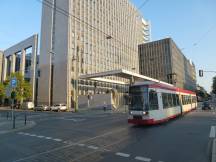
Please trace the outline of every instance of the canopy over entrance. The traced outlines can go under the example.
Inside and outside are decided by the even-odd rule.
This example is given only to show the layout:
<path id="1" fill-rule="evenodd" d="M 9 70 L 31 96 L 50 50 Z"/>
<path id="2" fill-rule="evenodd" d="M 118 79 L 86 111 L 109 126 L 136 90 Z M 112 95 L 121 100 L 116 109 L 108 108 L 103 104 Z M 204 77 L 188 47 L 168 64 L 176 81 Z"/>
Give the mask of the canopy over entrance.
<path id="1" fill-rule="evenodd" d="M 168 85 L 172 85 L 165 82 L 152 78 L 136 73 L 122 69 L 118 69 L 120 70 L 115 70 L 102 72 L 90 74 L 82 75 L 78 78 L 81 79 L 89 79 L 101 81 L 112 83 L 123 84 L 130 84 L 130 85 L 137 82 L 152 81 L 150 82 L 160 83 Z M 130 81 L 128 82 L 116 81 L 114 80 L 103 78 L 109 76 L 115 76 L 127 79 Z"/>

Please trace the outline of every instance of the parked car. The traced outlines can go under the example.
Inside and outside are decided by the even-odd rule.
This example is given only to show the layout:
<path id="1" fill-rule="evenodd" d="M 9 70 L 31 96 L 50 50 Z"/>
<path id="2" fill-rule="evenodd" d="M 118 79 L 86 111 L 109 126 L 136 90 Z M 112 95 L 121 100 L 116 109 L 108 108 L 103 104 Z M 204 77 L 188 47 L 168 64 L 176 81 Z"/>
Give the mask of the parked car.
<path id="1" fill-rule="evenodd" d="M 58 104 L 51 106 L 51 110 L 54 111 L 66 111 L 67 109 L 66 105 L 64 104 Z"/>
<path id="2" fill-rule="evenodd" d="M 34 103 L 32 102 L 25 102 L 24 105 L 25 110 L 26 109 L 33 110 L 34 108 Z"/>
<path id="3" fill-rule="evenodd" d="M 43 105 L 39 105 L 35 107 L 34 106 L 34 111 L 42 111 L 43 109 Z"/>
<path id="4" fill-rule="evenodd" d="M 205 101 L 204 101 L 202 106 L 202 110 L 211 110 L 211 108 L 209 102 Z"/>
<path id="5" fill-rule="evenodd" d="M 43 110 L 46 111 L 50 111 L 51 109 L 49 106 L 45 105 L 43 105 Z"/>

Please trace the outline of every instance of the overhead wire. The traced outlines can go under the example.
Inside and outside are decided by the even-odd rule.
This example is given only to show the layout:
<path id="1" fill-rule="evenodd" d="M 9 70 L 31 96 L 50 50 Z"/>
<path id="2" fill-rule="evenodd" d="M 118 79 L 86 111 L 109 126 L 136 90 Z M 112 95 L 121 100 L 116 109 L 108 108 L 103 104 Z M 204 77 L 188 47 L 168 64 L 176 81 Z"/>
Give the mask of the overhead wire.
<path id="1" fill-rule="evenodd" d="M 210 28 L 202 35 L 201 36 L 198 40 L 193 43 L 190 47 L 185 48 L 181 48 L 182 52 L 184 50 L 187 50 L 199 45 L 201 41 L 203 41 L 204 38 L 211 32 L 215 29 L 216 29 L 216 25 Z"/>

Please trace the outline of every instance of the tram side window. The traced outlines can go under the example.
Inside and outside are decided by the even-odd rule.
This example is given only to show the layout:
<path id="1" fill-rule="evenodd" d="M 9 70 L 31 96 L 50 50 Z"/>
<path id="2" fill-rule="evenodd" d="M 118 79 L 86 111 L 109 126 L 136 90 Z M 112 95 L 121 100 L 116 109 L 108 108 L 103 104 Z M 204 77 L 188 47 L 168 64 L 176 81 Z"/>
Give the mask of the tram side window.
<path id="1" fill-rule="evenodd" d="M 183 98 L 183 105 L 186 105 L 187 103 L 187 96 L 184 95 Z"/>
<path id="2" fill-rule="evenodd" d="M 165 109 L 169 107 L 168 98 L 168 94 L 164 93 L 162 93 L 163 107 Z"/>
<path id="3" fill-rule="evenodd" d="M 183 95 L 182 98 L 182 104 L 184 105 L 191 104 L 192 100 L 191 96 L 185 95 Z"/>
<path id="4" fill-rule="evenodd" d="M 150 90 L 149 95 L 149 109 L 152 110 L 158 110 L 158 103 L 157 92 L 153 90 Z"/>
<path id="5" fill-rule="evenodd" d="M 173 107 L 173 101 L 172 94 L 168 94 L 168 97 L 169 107 Z"/>
<path id="6" fill-rule="evenodd" d="M 180 106 L 179 95 L 176 94 L 176 102 L 177 106 Z"/>
<path id="7" fill-rule="evenodd" d="M 173 106 L 177 106 L 176 94 L 172 94 L 173 104 Z"/>
<path id="8" fill-rule="evenodd" d="M 173 104 L 173 106 L 179 106 L 179 98 L 177 94 L 172 94 Z"/>
<path id="9" fill-rule="evenodd" d="M 187 104 L 191 104 L 191 96 L 187 96 Z"/>

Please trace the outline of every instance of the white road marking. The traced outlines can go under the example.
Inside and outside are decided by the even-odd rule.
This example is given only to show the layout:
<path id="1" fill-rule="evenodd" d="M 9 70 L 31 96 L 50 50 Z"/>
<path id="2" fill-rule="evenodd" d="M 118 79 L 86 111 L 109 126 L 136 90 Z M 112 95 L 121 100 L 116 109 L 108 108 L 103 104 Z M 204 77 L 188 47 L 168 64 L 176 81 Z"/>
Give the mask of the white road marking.
<path id="1" fill-rule="evenodd" d="M 88 148 L 96 150 L 99 148 L 95 146 L 90 146 L 92 145 L 88 146 Z"/>
<path id="2" fill-rule="evenodd" d="M 66 120 L 70 121 L 77 122 L 85 121 L 87 119 L 82 119 L 74 118 L 70 118 L 60 117 L 62 118 L 58 118 L 56 119 Z"/>
<path id="3" fill-rule="evenodd" d="M 28 136 L 35 137 L 38 135 L 32 134 L 31 134 Z"/>
<path id="4" fill-rule="evenodd" d="M 71 145 L 66 145 L 59 147 L 55 148 L 39 153 L 34 154 L 29 156 L 26 156 L 26 157 L 15 160 L 14 162 L 18 162 L 22 161 L 36 157 L 46 154 L 54 152 L 60 150 L 70 147 L 73 145 L 80 143 L 82 143 L 86 142 L 91 141 L 98 138 L 103 137 L 119 132 L 126 130 L 128 128 L 121 128 L 119 129 L 114 131 L 110 131 L 100 135 L 90 138 L 85 139 L 80 141 L 76 143 L 74 143 Z M 125 140 L 124 138 L 123 140 L 121 140 L 117 142 L 107 146 L 105 147 L 111 146 Z M 46 139 L 49 138 L 51 139 L 51 137 L 46 137 Z M 81 156 L 84 157 L 88 155 L 83 155 L 85 156 Z M 76 159 L 78 159 L 82 158 L 80 157 L 78 158 Z M 74 161 L 76 160 L 75 158 Z M 90 154 L 92 154 L 91 152 Z"/>
<path id="5" fill-rule="evenodd" d="M 54 141 L 61 142 L 63 140 L 61 139 L 55 138 L 57 139 L 53 139 Z"/>
<path id="6" fill-rule="evenodd" d="M 115 155 L 123 157 L 130 157 L 130 154 L 123 153 L 119 152 L 118 151 Z"/>
<path id="7" fill-rule="evenodd" d="M 215 130 L 215 126 L 211 126 L 210 135 L 209 133 L 209 138 L 215 138 L 215 132 L 216 134 Z"/>
<path id="8" fill-rule="evenodd" d="M 52 139 L 52 137 L 45 137 L 45 139 L 49 139 L 48 140 Z"/>
<path id="9" fill-rule="evenodd" d="M 19 136 L 20 135 L 24 134 L 24 132 L 18 132 Z"/>
<path id="10" fill-rule="evenodd" d="M 31 135 L 28 133 L 24 133 L 24 135 Z"/>
<path id="11" fill-rule="evenodd" d="M 44 138 L 44 136 L 40 136 L 42 135 L 38 136 L 35 136 L 39 138 Z"/>
<path id="12" fill-rule="evenodd" d="M 136 156 L 135 159 L 140 161 L 149 162 L 152 160 L 149 158 L 138 156 Z"/>
<path id="13" fill-rule="evenodd" d="M 79 146 L 84 147 L 86 145 L 84 144 L 80 143 L 82 144 L 76 144 Z"/>

